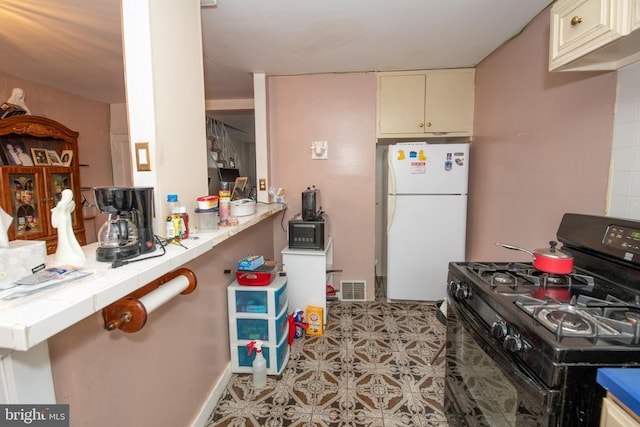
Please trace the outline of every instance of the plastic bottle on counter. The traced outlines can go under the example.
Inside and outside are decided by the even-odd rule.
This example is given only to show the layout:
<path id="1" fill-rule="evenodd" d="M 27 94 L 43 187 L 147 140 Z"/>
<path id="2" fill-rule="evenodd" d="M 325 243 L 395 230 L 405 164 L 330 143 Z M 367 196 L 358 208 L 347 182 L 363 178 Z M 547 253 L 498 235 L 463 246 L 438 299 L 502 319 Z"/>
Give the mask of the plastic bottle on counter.
<path id="1" fill-rule="evenodd" d="M 177 237 L 176 230 L 173 218 L 174 212 L 178 205 L 178 196 L 175 194 L 168 194 L 167 197 L 166 209 L 165 222 L 165 237 L 168 239 L 173 239 Z"/>
<path id="2" fill-rule="evenodd" d="M 230 215 L 230 205 L 231 199 L 229 190 L 219 190 L 219 215 L 220 223 L 225 223 Z"/>
<path id="3" fill-rule="evenodd" d="M 180 233 L 179 237 L 183 240 L 189 238 L 189 216 L 187 212 L 187 208 L 184 206 L 180 206 L 178 209 L 178 214 L 180 218 Z"/>
<path id="4" fill-rule="evenodd" d="M 262 349 L 263 341 L 251 341 L 247 346 L 249 349 L 248 353 L 250 356 L 254 349 L 256 351 L 256 355 L 252 364 L 253 376 L 253 384 L 255 389 L 261 389 L 266 386 L 267 376 L 266 360 L 262 353 Z"/>

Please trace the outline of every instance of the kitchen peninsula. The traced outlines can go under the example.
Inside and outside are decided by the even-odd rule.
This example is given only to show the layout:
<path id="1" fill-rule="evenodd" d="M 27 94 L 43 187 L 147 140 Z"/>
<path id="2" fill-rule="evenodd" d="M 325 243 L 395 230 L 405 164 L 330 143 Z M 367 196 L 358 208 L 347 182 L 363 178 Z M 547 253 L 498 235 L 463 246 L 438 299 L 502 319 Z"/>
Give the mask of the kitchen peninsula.
<path id="1" fill-rule="evenodd" d="M 95 260 L 96 243 L 82 247 L 87 257 L 82 268 L 90 272 L 89 276 L 38 292 L 28 296 L 11 300 L 1 299 L 4 295 L 13 292 L 15 288 L 0 292 L 0 359 L 2 367 L 0 378 L 7 386 L 6 396 L 0 391 L 0 400 L 9 403 L 36 402 L 51 403 L 55 400 L 47 352 L 46 340 L 92 315 L 99 312 L 105 307 L 161 276 L 205 254 L 222 243 L 281 212 L 284 204 L 259 204 L 255 214 L 238 218 L 239 225 L 220 227 L 211 233 L 199 233 L 182 242 L 183 246 L 172 244 L 166 247 L 166 255 L 140 262 L 130 263 L 114 270 L 109 263 L 101 263 Z M 47 389 L 47 382 L 52 392 L 43 398 L 42 388 Z M 49 256 L 47 266 L 55 266 L 54 256 Z M 150 255 L 162 254 L 161 247 Z M 197 290 L 190 298 L 198 298 Z"/>

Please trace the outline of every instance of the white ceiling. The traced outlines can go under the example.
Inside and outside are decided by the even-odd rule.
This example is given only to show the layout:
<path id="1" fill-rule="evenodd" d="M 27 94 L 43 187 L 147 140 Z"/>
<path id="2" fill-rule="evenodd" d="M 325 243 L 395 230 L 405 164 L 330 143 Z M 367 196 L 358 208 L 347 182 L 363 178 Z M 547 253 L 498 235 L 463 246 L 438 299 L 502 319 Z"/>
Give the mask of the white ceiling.
<path id="1" fill-rule="evenodd" d="M 253 98 L 252 72 L 263 72 L 269 75 L 472 67 L 514 35 L 547 6 L 549 0 L 219 0 L 216 8 L 202 8 L 205 81 L 205 95 L 207 99 Z M 120 2 L 113 0 L 0 0 L 0 71 L 12 75 L 108 103 L 121 103 L 125 100 L 120 21 Z M 10 93 L 0 94 L 0 98 L 8 98 Z"/>

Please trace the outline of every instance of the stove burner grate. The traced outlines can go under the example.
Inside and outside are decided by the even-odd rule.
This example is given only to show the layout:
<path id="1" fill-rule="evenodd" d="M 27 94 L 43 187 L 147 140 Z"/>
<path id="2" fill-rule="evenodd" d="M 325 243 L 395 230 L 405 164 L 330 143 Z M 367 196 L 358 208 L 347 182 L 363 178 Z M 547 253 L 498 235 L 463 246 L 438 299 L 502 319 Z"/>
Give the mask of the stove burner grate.
<path id="1" fill-rule="evenodd" d="M 472 272 L 484 283 L 488 285 L 494 292 L 505 295 L 516 295 L 529 294 L 537 298 L 544 298 L 545 295 L 549 295 L 558 300 L 567 301 L 571 298 L 571 288 L 578 288 L 582 291 L 587 291 L 595 286 L 595 279 L 591 276 L 573 272 L 565 275 L 551 274 L 537 269 L 530 263 L 513 262 L 495 263 L 482 263 L 472 262 L 467 264 L 467 268 Z"/>
<path id="2" fill-rule="evenodd" d="M 523 263 L 472 263 L 467 264 L 467 268 L 475 274 L 484 283 L 488 284 L 492 290 L 498 293 L 508 295 L 530 293 L 532 284 L 518 273 L 521 269 L 531 269 L 531 266 Z"/>
<path id="3" fill-rule="evenodd" d="M 593 328 L 591 324 L 581 315 L 564 309 L 554 309 L 550 310 L 541 310 L 539 316 L 542 316 L 552 324 L 558 328 L 564 329 L 576 333 L 583 333 L 590 334 Z"/>
<path id="4" fill-rule="evenodd" d="M 496 283 L 499 284 L 513 284 L 515 280 L 514 280 L 513 276 L 510 275 L 502 272 L 496 272 L 491 276 L 491 280 Z"/>
<path id="5" fill-rule="evenodd" d="M 566 337 L 581 337 L 589 339 L 595 343 L 600 340 L 636 345 L 640 344 L 640 306 L 622 302 L 612 297 L 602 300 L 581 295 L 572 297 L 569 303 L 558 302 L 552 298 L 539 299 L 528 296 L 522 295 L 515 301 L 517 306 L 555 334 L 557 342 Z"/>

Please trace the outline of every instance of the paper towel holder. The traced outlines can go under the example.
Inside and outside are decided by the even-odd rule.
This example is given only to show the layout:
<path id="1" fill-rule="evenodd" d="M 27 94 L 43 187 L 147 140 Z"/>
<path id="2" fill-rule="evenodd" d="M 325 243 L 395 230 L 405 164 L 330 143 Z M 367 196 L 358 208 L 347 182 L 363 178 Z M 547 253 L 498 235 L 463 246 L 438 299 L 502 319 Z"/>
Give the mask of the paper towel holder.
<path id="1" fill-rule="evenodd" d="M 188 280 L 187 288 L 178 293 L 181 295 L 186 295 L 192 293 L 195 289 L 197 285 L 197 279 L 194 272 L 186 268 L 180 268 L 164 275 L 148 283 L 144 286 L 104 308 L 102 311 L 106 331 L 113 331 L 117 329 L 130 333 L 139 331 L 146 323 L 149 314 L 144 304 L 141 300 L 144 296 L 150 294 L 161 286 L 181 276 Z"/>

